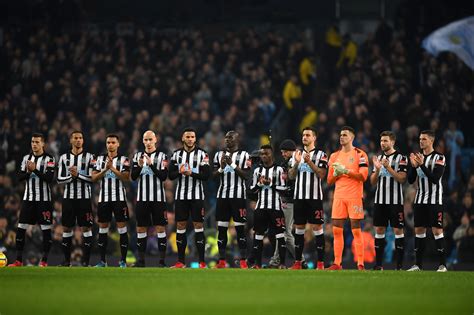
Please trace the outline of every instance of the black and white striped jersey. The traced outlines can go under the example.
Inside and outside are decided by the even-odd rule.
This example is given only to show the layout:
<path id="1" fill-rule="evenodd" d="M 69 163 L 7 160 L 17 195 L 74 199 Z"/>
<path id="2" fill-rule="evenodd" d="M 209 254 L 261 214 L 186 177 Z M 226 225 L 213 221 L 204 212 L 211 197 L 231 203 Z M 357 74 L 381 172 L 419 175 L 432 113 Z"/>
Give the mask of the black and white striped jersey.
<path id="1" fill-rule="evenodd" d="M 403 205 L 404 200 L 403 193 L 403 185 L 395 180 L 395 179 L 387 170 L 383 165 L 379 171 L 374 203 L 376 204 L 397 205 Z M 408 162 L 408 158 L 397 151 L 389 155 L 382 154 L 377 156 L 377 159 L 381 162 L 384 157 L 388 160 L 390 167 L 396 172 L 407 172 Z"/>
<path id="2" fill-rule="evenodd" d="M 220 182 L 217 194 L 217 198 L 246 198 L 246 183 L 245 179 L 240 177 L 235 171 L 231 165 L 227 165 L 219 176 Z M 243 170 L 247 170 L 251 169 L 251 161 L 248 152 L 240 150 L 232 153 L 224 151 L 218 151 L 214 156 L 213 162 L 215 170 L 220 168 L 220 162 L 224 154 L 230 155 L 232 160 L 232 164 L 234 164 Z"/>
<path id="3" fill-rule="evenodd" d="M 26 180 L 25 190 L 23 196 L 23 200 L 28 201 L 51 201 L 51 192 L 50 185 L 53 181 L 56 163 L 54 157 L 46 153 L 36 157 L 33 153 L 24 156 L 20 168 L 19 180 Z M 28 172 L 27 167 L 27 161 L 35 162 L 36 168 L 33 172 Z"/>
<path id="4" fill-rule="evenodd" d="M 202 182 L 208 179 L 210 175 L 209 155 L 205 151 L 197 147 L 189 152 L 183 149 L 179 149 L 174 152 L 171 158 L 170 163 L 169 177 L 171 180 L 178 179 L 177 182 L 175 194 L 175 200 L 204 200 L 204 190 Z M 185 170 L 191 170 L 192 174 L 188 176 L 179 172 L 180 169 Z"/>
<path id="5" fill-rule="evenodd" d="M 413 183 L 417 180 L 417 190 L 414 203 L 419 204 L 442 205 L 443 199 L 443 193 L 442 178 L 446 164 L 446 160 L 445 156 L 435 151 L 434 151 L 428 155 L 424 155 L 424 162 L 422 166 L 416 168 L 416 170 L 410 170 L 409 175 L 409 183 Z"/>
<path id="6" fill-rule="evenodd" d="M 101 180 L 100 183 L 100 189 L 99 198 L 98 202 L 126 201 L 126 191 L 123 182 L 109 169 Z M 112 159 L 112 164 L 118 171 L 122 172 L 130 172 L 130 162 L 127 156 L 117 156 Z M 106 168 L 107 155 L 101 155 L 97 158 L 94 171 L 99 172 Z"/>
<path id="7" fill-rule="evenodd" d="M 323 195 L 321 179 L 311 168 L 307 163 L 305 163 L 302 156 L 296 176 L 294 190 L 294 200 L 323 200 Z M 303 151 L 303 153 L 309 153 L 311 161 L 319 168 L 328 169 L 328 157 L 324 151 L 314 149 L 309 152 Z M 295 164 L 295 158 L 294 160 L 295 152 L 290 160 L 290 165 L 292 168 Z"/>
<path id="8" fill-rule="evenodd" d="M 280 194 L 287 190 L 285 179 L 284 170 L 281 166 L 273 165 L 267 168 L 261 165 L 254 170 L 253 175 L 252 184 L 250 188 L 253 192 L 258 192 L 258 198 L 257 202 L 256 209 L 265 209 L 282 210 L 282 203 Z M 263 185 L 259 184 L 260 177 L 265 177 L 270 179 L 270 185 Z"/>
<path id="9" fill-rule="evenodd" d="M 143 158 L 145 152 L 138 152 L 134 154 L 131 175 L 133 180 L 138 180 L 137 201 L 149 201 L 166 202 L 164 183 L 168 174 L 168 159 L 165 153 L 157 151 L 151 153 L 147 153 L 152 162 L 149 166 L 145 161 L 141 168 L 138 161 Z"/>
<path id="10" fill-rule="evenodd" d="M 94 157 L 91 153 L 83 152 L 77 155 L 76 155 L 71 152 L 62 154 L 59 160 L 57 182 L 60 184 L 65 184 L 63 199 L 91 199 L 91 187 L 92 181 L 91 176 L 96 162 Z M 74 166 L 77 168 L 78 175 L 75 179 L 71 174 L 69 168 Z"/>

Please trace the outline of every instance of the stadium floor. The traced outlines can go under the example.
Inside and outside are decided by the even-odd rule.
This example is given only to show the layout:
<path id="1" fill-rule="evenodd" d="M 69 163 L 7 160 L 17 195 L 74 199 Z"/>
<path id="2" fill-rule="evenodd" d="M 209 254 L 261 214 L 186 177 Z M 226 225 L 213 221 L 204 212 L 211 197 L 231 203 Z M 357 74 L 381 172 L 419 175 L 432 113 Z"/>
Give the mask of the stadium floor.
<path id="1" fill-rule="evenodd" d="M 297 314 L 470 314 L 474 313 L 474 272 L 457 272 L 439 273 L 426 271 L 415 273 L 388 271 L 379 272 L 346 270 L 342 271 L 288 270 L 186 269 L 130 268 L 126 269 L 112 268 L 73 268 L 47 267 L 0 268 L 0 315 L 25 314 L 166 314 Z"/>

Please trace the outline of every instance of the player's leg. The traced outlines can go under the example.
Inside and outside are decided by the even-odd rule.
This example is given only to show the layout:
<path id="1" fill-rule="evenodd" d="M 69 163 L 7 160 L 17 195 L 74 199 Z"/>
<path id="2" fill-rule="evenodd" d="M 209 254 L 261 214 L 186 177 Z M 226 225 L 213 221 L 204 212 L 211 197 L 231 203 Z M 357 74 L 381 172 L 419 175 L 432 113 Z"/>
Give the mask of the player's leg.
<path id="1" fill-rule="evenodd" d="M 310 212 L 309 210 L 307 213 L 308 217 L 306 218 L 311 225 L 311 227 L 315 240 L 316 249 L 318 257 L 317 260 L 317 270 L 324 270 L 324 264 L 325 242 L 323 225 L 324 223 L 324 212 L 322 202 L 318 200 L 314 201 L 308 202 Z"/>
<path id="2" fill-rule="evenodd" d="M 354 239 L 354 242 L 357 260 L 358 269 L 363 271 L 364 267 L 364 245 L 361 227 L 360 223 L 364 216 L 364 211 L 362 201 L 362 199 L 358 199 L 356 200 L 348 200 L 347 204 L 349 216 L 351 223 L 351 228 Z"/>
<path id="3" fill-rule="evenodd" d="M 70 257 L 71 259 L 71 250 L 73 234 L 73 228 L 76 223 L 76 218 L 77 200 L 73 201 L 68 199 L 63 199 L 62 206 L 62 224 L 63 228 L 62 239 L 61 245 L 64 256 L 64 260 L 61 266 L 70 266 L 71 264 Z"/>
<path id="4" fill-rule="evenodd" d="M 398 205 L 393 207 L 392 216 L 390 223 L 394 230 L 395 236 L 395 242 L 396 264 L 396 270 L 402 270 L 403 266 L 404 254 L 405 249 L 404 246 L 405 241 L 404 238 L 404 228 L 405 224 L 404 213 L 403 205 Z"/>
<path id="5" fill-rule="evenodd" d="M 178 251 L 178 260 L 174 267 L 181 268 L 185 266 L 185 253 L 187 245 L 187 238 L 186 234 L 187 222 L 191 208 L 190 210 L 189 202 L 185 201 L 177 200 L 175 203 L 175 219 L 177 223 L 176 239 L 176 243 Z"/>
<path id="6" fill-rule="evenodd" d="M 98 236 L 97 245 L 99 249 L 100 257 L 100 262 L 95 267 L 106 267 L 107 265 L 106 257 L 106 253 L 108 242 L 108 235 L 110 222 L 112 218 L 112 207 L 110 202 L 103 202 L 98 204 L 98 211 L 97 209 L 98 217 L 99 231 Z"/>
<path id="7" fill-rule="evenodd" d="M 423 267 L 423 256 L 426 243 L 426 228 L 429 224 L 429 210 L 427 206 L 415 204 L 413 208 L 414 212 L 415 236 L 415 265 L 411 267 L 408 271 L 420 271 Z"/>
<path id="8" fill-rule="evenodd" d="M 276 245 L 278 249 L 279 254 L 280 268 L 286 268 L 286 248 L 285 233 L 286 227 L 284 213 L 280 210 L 270 210 L 272 220 L 271 222 L 275 229 L 275 235 L 277 244 Z"/>
<path id="9" fill-rule="evenodd" d="M 166 202 L 158 202 L 154 208 L 155 209 L 152 213 L 152 220 L 155 227 L 156 233 L 157 231 L 159 258 L 159 262 L 158 267 L 166 267 L 165 261 L 167 246 L 166 227 L 168 223 L 167 218 Z"/>
<path id="10" fill-rule="evenodd" d="M 48 257 L 50 249 L 52 245 L 52 211 L 53 207 L 51 202 L 37 202 L 35 206 L 36 207 L 36 211 L 38 218 L 38 222 L 41 228 L 43 237 L 43 256 L 39 265 L 43 267 L 47 266 Z"/>
<path id="11" fill-rule="evenodd" d="M 120 238 L 120 246 L 121 258 L 119 264 L 120 268 L 126 268 L 126 258 L 128 250 L 129 242 L 127 223 L 129 219 L 129 215 L 127 203 L 124 201 L 119 201 L 114 203 L 115 204 L 114 209 L 114 214 Z"/>
<path id="12" fill-rule="evenodd" d="M 204 207 L 204 202 L 201 200 L 193 200 L 192 203 L 192 210 L 191 214 L 195 233 L 195 245 L 197 249 L 198 253 L 199 261 L 199 268 L 206 268 L 205 257 L 205 245 L 204 224 L 203 226 L 205 212 Z"/>
<path id="13" fill-rule="evenodd" d="M 224 199 L 218 198 L 216 206 L 216 217 L 218 232 L 218 241 L 219 261 L 215 268 L 226 268 L 226 251 L 228 239 L 228 231 L 229 223 L 231 215 L 231 203 L 228 199 Z"/>
<path id="14" fill-rule="evenodd" d="M 301 265 L 305 239 L 305 231 L 307 220 L 305 209 L 305 205 L 304 201 L 300 200 L 295 200 L 294 207 L 294 221 L 295 233 L 294 237 L 295 241 L 295 262 L 293 268 L 296 269 L 301 269 Z"/>
<path id="15" fill-rule="evenodd" d="M 388 225 L 389 217 L 388 215 L 390 210 L 391 210 L 389 205 L 380 205 L 376 204 L 374 211 L 374 220 L 373 220 L 375 228 L 375 245 L 376 259 L 376 263 L 373 270 L 383 270 L 383 260 L 386 242 L 385 237 L 386 228 Z"/>
<path id="16" fill-rule="evenodd" d="M 134 265 L 137 267 L 145 267 L 145 259 L 147 244 L 147 233 L 148 227 L 152 225 L 151 218 L 151 203 L 149 202 L 138 201 L 136 205 L 135 214 L 136 212 L 137 230 L 137 251 L 138 256 L 137 263 Z"/>
<path id="17" fill-rule="evenodd" d="M 253 252 L 253 256 L 255 260 L 255 268 L 261 268 L 262 264 L 262 260 L 263 244 L 264 234 L 268 227 L 268 220 L 266 214 L 266 210 L 260 209 L 256 209 L 254 213 L 254 229 Z"/>
<path id="18" fill-rule="evenodd" d="M 79 212 L 80 214 L 77 218 L 78 224 L 81 228 L 83 236 L 83 241 L 82 248 L 83 252 L 82 265 L 85 266 L 89 266 L 90 261 L 90 257 L 93 240 L 92 228 L 94 219 L 92 211 L 91 202 L 90 200 L 80 200 L 80 208 Z"/>
<path id="19" fill-rule="evenodd" d="M 246 269 L 247 267 L 246 259 L 247 257 L 247 237 L 245 228 L 246 228 L 247 217 L 246 200 L 244 199 L 234 199 L 232 205 L 232 214 L 236 231 L 237 240 L 239 249 L 240 259 L 240 267 Z"/>
<path id="20" fill-rule="evenodd" d="M 430 218 L 432 230 L 434 237 L 438 255 L 439 259 L 439 266 L 437 271 L 442 272 L 447 271 L 446 264 L 446 256 L 445 241 L 443 231 L 443 210 L 439 207 L 434 206 L 430 212 Z"/>
<path id="21" fill-rule="evenodd" d="M 344 224 L 348 216 L 348 211 L 347 206 L 344 200 L 338 199 L 333 199 L 332 212 L 333 236 L 334 237 L 333 244 L 334 256 L 334 260 L 333 265 L 328 270 L 338 270 L 342 269 L 342 258 L 344 246 L 344 241 L 343 230 Z"/>
<path id="22" fill-rule="evenodd" d="M 23 201 L 22 206 L 20 212 L 19 222 L 17 226 L 16 235 L 16 261 L 10 264 L 9 263 L 9 267 L 15 267 L 23 265 L 23 251 L 25 243 L 26 232 L 28 225 L 32 224 L 36 224 L 34 212 L 34 208 L 32 202 L 28 201 Z"/>

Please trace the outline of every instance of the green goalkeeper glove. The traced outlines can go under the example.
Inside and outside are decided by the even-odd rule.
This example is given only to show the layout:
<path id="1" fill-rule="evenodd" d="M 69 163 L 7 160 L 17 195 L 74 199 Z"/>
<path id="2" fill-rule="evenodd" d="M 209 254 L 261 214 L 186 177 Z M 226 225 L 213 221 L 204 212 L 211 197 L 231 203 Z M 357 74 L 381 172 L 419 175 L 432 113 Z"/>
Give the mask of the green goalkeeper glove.
<path id="1" fill-rule="evenodd" d="M 345 166 L 337 162 L 335 162 L 334 164 L 333 162 L 334 173 L 333 173 L 336 177 L 343 174 L 348 174 L 349 172 L 350 171 L 346 169 Z"/>

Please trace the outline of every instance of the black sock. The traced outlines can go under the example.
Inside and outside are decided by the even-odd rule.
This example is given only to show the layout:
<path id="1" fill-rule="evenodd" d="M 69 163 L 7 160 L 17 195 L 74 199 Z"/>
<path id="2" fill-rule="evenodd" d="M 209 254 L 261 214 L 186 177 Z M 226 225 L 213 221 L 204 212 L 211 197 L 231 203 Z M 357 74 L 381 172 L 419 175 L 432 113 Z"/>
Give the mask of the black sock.
<path id="1" fill-rule="evenodd" d="M 187 243 L 187 241 L 186 232 L 182 233 L 177 233 L 176 236 L 176 240 L 178 252 L 178 261 L 184 264 L 185 262 L 185 254 Z"/>
<path id="2" fill-rule="evenodd" d="M 425 246 L 425 239 L 426 237 L 421 238 L 417 237 L 415 237 L 415 262 L 418 267 L 422 268 L 423 261 L 423 257 Z"/>
<path id="3" fill-rule="evenodd" d="M 445 250 L 445 241 L 443 236 L 442 238 L 436 239 L 435 240 L 437 251 L 439 258 L 439 264 L 442 265 L 446 265 Z"/>
<path id="4" fill-rule="evenodd" d="M 145 233 L 145 237 L 140 237 L 142 238 L 137 237 L 137 242 L 138 258 L 138 262 L 143 263 L 145 262 L 145 258 L 147 243 L 147 237 Z"/>
<path id="5" fill-rule="evenodd" d="M 324 234 L 320 234 L 322 235 L 316 235 L 315 238 L 316 252 L 317 250 L 318 257 L 317 261 L 322 262 L 324 261 L 325 245 L 325 239 Z"/>
<path id="6" fill-rule="evenodd" d="M 52 240 L 51 229 L 47 229 L 42 231 L 43 233 L 43 255 L 42 262 L 47 262 L 50 249 L 52 244 Z"/>
<path id="7" fill-rule="evenodd" d="M 167 242 L 166 235 L 167 234 L 163 233 L 166 236 L 162 237 L 159 237 L 158 235 L 158 242 L 159 258 L 159 262 L 162 266 L 163 265 L 165 264 L 165 259 L 167 247 Z M 158 234 L 160 234 L 159 232 Z"/>
<path id="8" fill-rule="evenodd" d="M 240 259 L 246 259 L 247 255 L 247 238 L 245 234 L 245 226 L 243 225 L 238 225 L 240 226 L 235 226 L 238 242 L 239 249 L 240 253 Z"/>
<path id="9" fill-rule="evenodd" d="M 72 240 L 72 236 L 68 237 L 64 237 L 64 235 L 62 241 L 62 246 L 64 257 L 64 263 L 66 264 L 70 264 L 71 250 Z"/>
<path id="10" fill-rule="evenodd" d="M 261 267 L 262 263 L 262 258 L 263 244 L 263 240 L 258 240 L 254 238 L 253 245 L 253 255 L 255 262 L 256 265 L 260 267 Z"/>
<path id="11" fill-rule="evenodd" d="M 205 247 L 204 232 L 202 231 L 200 232 L 196 232 L 195 235 L 195 243 L 198 253 L 199 258 L 199 262 L 203 262 L 206 260 L 204 259 L 205 253 Z"/>
<path id="12" fill-rule="evenodd" d="M 396 238 L 395 241 L 396 259 L 397 269 L 402 269 L 404 257 L 404 237 L 400 237 L 402 238 Z"/>
<path id="13" fill-rule="evenodd" d="M 92 236 L 84 236 L 83 239 L 83 260 L 82 262 L 84 266 L 89 266 L 90 260 L 90 255 L 92 246 L 93 238 Z"/>
<path id="14" fill-rule="evenodd" d="M 126 256 L 127 256 L 129 240 L 128 237 L 128 233 L 126 232 L 121 234 L 120 235 L 120 241 L 121 257 L 121 261 L 126 261 Z"/>
<path id="15" fill-rule="evenodd" d="M 383 263 L 384 251 L 386 242 L 385 237 L 383 238 L 377 238 L 376 236 L 375 240 L 375 244 L 376 260 L 376 266 L 382 267 Z"/>
<path id="16" fill-rule="evenodd" d="M 227 234 L 227 232 L 228 228 L 223 226 L 218 226 L 218 241 L 219 259 L 221 260 L 225 260 L 226 258 L 226 248 L 228 239 Z"/>
<path id="17" fill-rule="evenodd" d="M 108 241 L 108 233 L 99 233 L 97 245 L 98 246 L 102 262 L 106 262 L 106 253 Z"/>
<path id="18" fill-rule="evenodd" d="M 295 232 L 295 260 L 300 261 L 302 260 L 302 255 L 304 247 L 304 234 L 296 234 Z"/>
<path id="19" fill-rule="evenodd" d="M 282 237 L 277 239 L 277 244 L 279 253 L 280 265 L 285 265 L 286 255 L 286 242 L 284 237 Z"/>
<path id="20" fill-rule="evenodd" d="M 16 237 L 16 244 L 17 256 L 16 260 L 22 262 L 22 255 L 25 242 L 25 240 L 26 230 L 22 228 L 17 228 Z"/>

